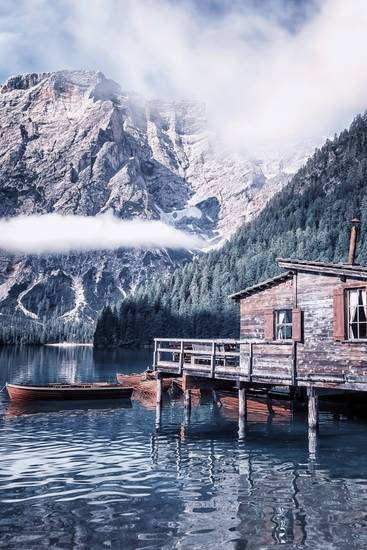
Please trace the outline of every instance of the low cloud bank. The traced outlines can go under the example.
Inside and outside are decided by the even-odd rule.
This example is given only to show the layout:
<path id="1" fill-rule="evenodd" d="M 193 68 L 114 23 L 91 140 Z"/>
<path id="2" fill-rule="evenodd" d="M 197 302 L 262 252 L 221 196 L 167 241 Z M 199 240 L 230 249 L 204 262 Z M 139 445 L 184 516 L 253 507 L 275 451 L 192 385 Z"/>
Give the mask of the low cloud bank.
<path id="1" fill-rule="evenodd" d="M 67 253 L 71 251 L 88 251 L 105 249 L 134 248 L 152 249 L 157 248 L 186 249 L 200 249 L 203 243 L 198 237 L 186 233 L 159 221 L 122 220 L 109 213 L 90 217 L 71 215 L 49 214 L 42 215 L 20 216 L 8 219 L 0 219 L 0 248 L 11 252 L 32 253 Z"/>

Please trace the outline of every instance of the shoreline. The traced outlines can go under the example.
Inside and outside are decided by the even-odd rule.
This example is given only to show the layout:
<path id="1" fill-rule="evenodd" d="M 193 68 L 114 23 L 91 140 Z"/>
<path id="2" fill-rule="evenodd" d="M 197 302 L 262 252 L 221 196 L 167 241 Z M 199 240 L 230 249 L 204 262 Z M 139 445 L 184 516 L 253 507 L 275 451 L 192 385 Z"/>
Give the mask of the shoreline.
<path id="1" fill-rule="evenodd" d="M 64 348 L 71 347 L 84 347 L 82 346 L 89 347 L 93 347 L 93 343 L 81 343 L 65 342 L 61 342 L 59 343 L 49 343 L 43 344 L 44 346 L 53 347 L 66 347 Z"/>

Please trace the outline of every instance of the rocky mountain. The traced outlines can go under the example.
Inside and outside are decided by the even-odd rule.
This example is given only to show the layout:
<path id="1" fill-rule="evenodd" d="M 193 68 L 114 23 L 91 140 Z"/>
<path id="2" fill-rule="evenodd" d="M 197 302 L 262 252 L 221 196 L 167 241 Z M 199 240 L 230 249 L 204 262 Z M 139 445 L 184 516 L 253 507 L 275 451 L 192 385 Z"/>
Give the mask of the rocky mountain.
<path id="1" fill-rule="evenodd" d="M 219 246 L 245 221 L 249 221 L 258 215 L 272 196 L 281 189 L 312 151 L 312 147 L 297 148 L 288 158 L 252 159 L 227 150 L 208 129 L 204 105 L 188 101 L 148 101 L 133 93 L 127 93 L 100 72 L 60 71 L 54 73 L 28 74 L 11 77 L 0 89 L 0 217 L 53 212 L 92 216 L 109 210 L 122 218 L 160 219 L 181 229 L 199 234 L 208 241 L 208 248 Z M 3 340 L 14 340 L 19 332 L 41 334 L 43 339 L 72 338 L 89 338 L 98 311 L 107 303 L 120 300 L 154 275 L 164 273 L 192 257 L 190 251 L 174 252 L 169 250 L 149 251 L 121 249 L 115 252 L 108 251 L 61 255 L 12 255 L 0 250 L 0 317 Z"/>

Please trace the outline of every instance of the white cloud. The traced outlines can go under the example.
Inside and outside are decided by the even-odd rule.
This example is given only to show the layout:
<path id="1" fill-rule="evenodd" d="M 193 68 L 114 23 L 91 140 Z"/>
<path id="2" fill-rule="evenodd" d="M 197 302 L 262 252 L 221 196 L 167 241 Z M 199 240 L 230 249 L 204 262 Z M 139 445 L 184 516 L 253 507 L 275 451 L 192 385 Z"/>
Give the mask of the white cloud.
<path id="1" fill-rule="evenodd" d="M 132 89 L 149 97 L 174 97 L 199 99 L 206 102 L 210 122 L 227 142 L 258 154 L 265 148 L 283 148 L 296 141 L 319 139 L 345 127 L 356 113 L 364 111 L 367 105 L 367 71 L 365 54 L 367 38 L 367 2 L 363 0 L 315 0 L 316 9 L 312 10 L 304 22 L 291 29 L 279 22 L 287 5 L 286 1 L 267 2 L 261 11 L 259 2 L 222 1 L 227 8 L 220 17 L 204 16 L 197 6 L 201 2 L 157 0 L 20 0 L 0 21 L 0 27 L 3 58 L 10 60 L 7 70 L 13 72 L 20 69 L 54 70 L 64 67 L 100 69 L 120 82 L 124 89 Z M 23 52 L 27 52 L 27 58 L 22 60 Z M 14 31 L 18 39 L 15 47 Z"/>
<path id="2" fill-rule="evenodd" d="M 122 220 L 108 213 L 93 217 L 53 214 L 27 216 L 23 215 L 8 219 L 0 219 L 0 248 L 11 252 L 38 253 L 66 253 L 72 251 L 81 251 L 124 248 L 146 248 L 197 249 L 202 246 L 202 241 L 197 237 L 187 234 L 159 221 Z"/>

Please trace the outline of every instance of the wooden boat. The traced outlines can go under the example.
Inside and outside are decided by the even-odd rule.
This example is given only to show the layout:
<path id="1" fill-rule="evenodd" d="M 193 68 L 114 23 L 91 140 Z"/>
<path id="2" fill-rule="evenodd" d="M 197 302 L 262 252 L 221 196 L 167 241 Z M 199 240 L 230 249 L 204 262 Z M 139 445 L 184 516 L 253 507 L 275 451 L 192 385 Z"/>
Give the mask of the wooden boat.
<path id="1" fill-rule="evenodd" d="M 263 422 L 268 420 L 269 414 L 273 413 L 273 422 L 282 421 L 286 418 L 290 420 L 292 418 L 291 405 L 290 401 L 282 400 L 266 399 L 266 396 L 249 396 L 247 399 L 247 416 L 253 421 Z M 238 409 L 239 405 L 238 400 L 238 395 L 234 392 L 218 390 L 217 393 L 222 407 L 220 409 L 223 415 L 234 420 L 238 418 Z"/>
<path id="2" fill-rule="evenodd" d="M 7 417 L 11 417 L 27 415 L 44 414 L 49 414 L 72 411 L 88 411 L 92 410 L 99 411 L 117 409 L 119 410 L 132 408 L 132 400 L 127 398 L 119 399 L 111 399 L 107 398 L 89 399 L 83 399 L 79 400 L 77 399 L 65 400 L 54 399 L 42 400 L 11 400 L 9 403 L 5 413 Z"/>
<path id="3" fill-rule="evenodd" d="M 157 387 L 147 383 L 150 382 L 155 381 L 155 372 L 148 371 L 138 374 L 127 374 L 117 373 L 116 377 L 119 384 L 125 387 L 127 386 L 135 388 L 143 388 L 145 384 L 148 389 L 149 387 L 149 392 L 153 391 L 153 387 L 155 392 Z M 163 393 L 169 390 L 172 385 L 172 378 L 163 378 Z"/>
<path id="4" fill-rule="evenodd" d="M 10 399 L 19 401 L 42 400 L 69 400 L 119 398 L 130 398 L 133 391 L 133 387 L 126 387 L 119 384 L 99 383 L 88 383 L 84 384 L 55 384 L 35 385 L 7 384 L 6 386 Z"/>
<path id="5" fill-rule="evenodd" d="M 135 387 L 132 398 L 135 401 L 137 401 L 146 408 L 151 409 L 155 409 L 156 405 L 156 380 L 145 380 Z"/>
<path id="6" fill-rule="evenodd" d="M 116 376 L 117 381 L 119 385 L 121 385 L 125 387 L 134 387 L 138 386 L 141 382 L 146 380 L 145 375 L 145 373 L 135 374 L 136 373 L 127 375 L 125 374 L 117 373 Z"/>
<path id="7" fill-rule="evenodd" d="M 172 381 L 173 388 L 175 392 L 179 395 L 183 394 L 183 381 L 182 377 L 180 378 L 173 378 Z M 208 390 L 192 389 L 191 392 L 191 397 L 194 398 L 199 398 L 200 400 L 201 395 L 205 393 Z M 211 390 L 208 391 L 211 393 Z"/>

